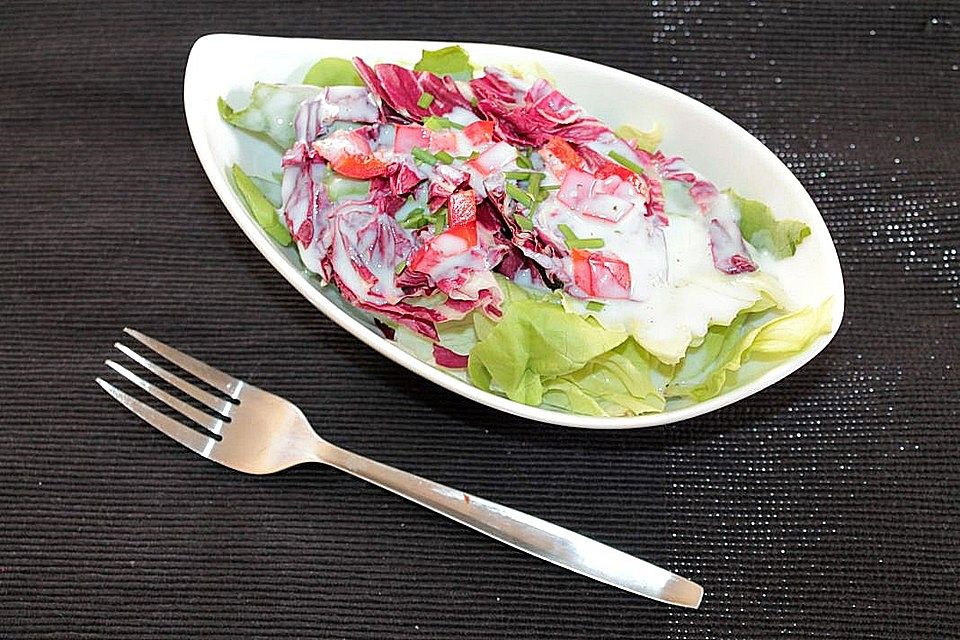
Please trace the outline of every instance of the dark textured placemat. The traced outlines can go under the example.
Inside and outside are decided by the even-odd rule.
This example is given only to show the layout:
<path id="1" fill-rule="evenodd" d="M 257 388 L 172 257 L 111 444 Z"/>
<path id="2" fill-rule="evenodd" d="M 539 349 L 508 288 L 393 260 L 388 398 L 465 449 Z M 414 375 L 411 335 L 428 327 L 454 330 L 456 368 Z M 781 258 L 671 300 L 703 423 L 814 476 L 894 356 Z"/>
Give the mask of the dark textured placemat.
<path id="1" fill-rule="evenodd" d="M 522 3 L 299 3 L 23 3 L 3 0 L 0 14 L 0 637 L 637 638 L 776 637 L 941 638 L 958 637 L 960 311 L 960 13 L 951 2 L 811 3 L 668 1 L 540 8 Z M 784 382 L 733 407 L 672 427 L 633 432 L 595 433 L 539 425 L 495 413 L 422 381 L 358 343 L 316 311 L 273 271 L 226 214 L 196 162 L 182 114 L 182 73 L 191 42 L 211 31 L 310 36 L 463 39 L 546 48 L 610 64 L 667 84 L 715 106 L 762 139 L 795 171 L 819 205 L 836 240 L 847 284 L 847 315 L 839 335 L 823 354 Z M 527 557 L 332 469 L 303 468 L 265 478 L 245 477 L 194 457 L 109 402 L 92 381 L 125 324 L 139 327 L 297 402 L 331 440 L 395 465 L 537 514 L 662 564 L 705 585 L 706 597 L 700 611 L 677 610 L 620 592 Z"/>

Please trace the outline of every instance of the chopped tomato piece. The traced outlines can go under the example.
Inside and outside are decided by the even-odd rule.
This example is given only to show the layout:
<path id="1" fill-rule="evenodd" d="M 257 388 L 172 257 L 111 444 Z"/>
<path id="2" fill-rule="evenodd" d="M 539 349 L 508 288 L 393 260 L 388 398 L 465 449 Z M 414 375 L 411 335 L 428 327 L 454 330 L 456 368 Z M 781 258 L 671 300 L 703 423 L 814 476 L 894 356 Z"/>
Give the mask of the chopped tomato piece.
<path id="1" fill-rule="evenodd" d="M 409 153 L 415 147 L 437 151 L 457 152 L 457 141 L 455 133 L 451 131 L 433 131 L 419 125 L 396 125 L 393 149 L 394 153 Z"/>
<path id="2" fill-rule="evenodd" d="M 468 125 L 463 129 L 463 133 L 473 145 L 479 145 L 491 142 L 493 137 L 494 125 L 494 121 L 481 120 Z"/>
<path id="3" fill-rule="evenodd" d="M 451 228 L 459 226 L 466 223 L 475 222 L 476 218 L 476 205 L 475 194 L 473 190 L 468 189 L 451 194 L 448 200 L 448 223 Z"/>
<path id="4" fill-rule="evenodd" d="M 573 147 L 567 141 L 557 136 L 553 136 L 545 145 L 543 149 L 549 152 L 563 165 L 568 168 L 582 168 L 583 164 L 583 160 Z"/>
<path id="5" fill-rule="evenodd" d="M 452 131 L 430 131 L 428 149 L 434 152 L 438 151 L 457 152 L 457 141 L 456 134 Z"/>
<path id="6" fill-rule="evenodd" d="M 451 194 L 448 200 L 448 211 L 447 218 L 450 232 L 456 233 L 460 237 L 467 241 L 471 247 L 477 244 L 476 204 L 474 191 L 469 189 Z"/>
<path id="7" fill-rule="evenodd" d="M 629 169 L 615 162 L 607 162 L 598 169 L 594 174 L 597 179 L 604 179 L 612 176 L 616 176 L 632 185 L 639 195 L 647 199 L 649 193 L 649 189 L 647 184 L 643 178 Z"/>
<path id="8" fill-rule="evenodd" d="M 601 298 L 618 299 L 628 298 L 630 293 L 631 281 L 629 265 L 618 259 L 601 253 L 578 249 L 573 249 L 571 253 L 573 263 L 574 283 L 588 295 Z"/>
<path id="9" fill-rule="evenodd" d="M 606 162 L 594 174 L 597 179 L 603 179 L 615 175 L 624 180 L 630 180 L 631 176 L 637 175 L 623 166 L 613 162 Z"/>
<path id="10" fill-rule="evenodd" d="M 364 179 L 387 174 L 390 165 L 373 155 L 368 141 L 354 130 L 349 132 L 338 132 L 328 137 L 314 142 L 313 147 L 316 152 L 327 161 L 333 170 L 347 177 Z"/>
<path id="11" fill-rule="evenodd" d="M 447 259 L 464 253 L 470 250 L 471 246 L 468 237 L 462 237 L 465 235 L 469 236 L 469 224 L 460 227 L 448 230 L 430 239 L 412 255 L 408 263 L 410 269 L 428 274 Z"/>
<path id="12" fill-rule="evenodd" d="M 397 153 L 409 153 L 413 147 L 428 148 L 431 138 L 429 130 L 419 125 L 397 125 L 395 131 L 395 136 L 393 150 Z"/>
<path id="13" fill-rule="evenodd" d="M 445 235 L 450 234 L 459 238 L 466 242 L 471 247 L 476 246 L 478 240 L 477 227 L 476 221 L 474 220 L 471 222 L 462 224 L 456 227 L 452 227 L 442 234 L 440 235 Z"/>
<path id="14" fill-rule="evenodd" d="M 516 149 L 506 142 L 498 142 L 485 150 L 476 158 L 467 162 L 467 165 L 475 169 L 483 176 L 500 170 L 511 161 L 516 159 L 517 155 Z"/>

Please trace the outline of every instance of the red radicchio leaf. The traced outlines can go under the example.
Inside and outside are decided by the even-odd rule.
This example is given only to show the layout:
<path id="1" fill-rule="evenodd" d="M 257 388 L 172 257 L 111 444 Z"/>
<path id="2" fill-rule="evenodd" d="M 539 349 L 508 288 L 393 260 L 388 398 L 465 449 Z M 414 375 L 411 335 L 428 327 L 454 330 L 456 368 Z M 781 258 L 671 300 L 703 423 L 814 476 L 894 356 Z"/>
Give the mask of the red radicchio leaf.
<path id="1" fill-rule="evenodd" d="M 443 116 L 456 107 L 471 110 L 470 102 L 460 92 L 452 78 L 448 77 L 441 78 L 429 72 L 412 71 L 393 64 L 377 64 L 372 68 L 359 58 L 354 58 L 353 62 L 359 75 L 373 94 L 381 99 L 385 119 L 397 122 L 422 122 L 428 115 Z M 432 102 L 425 108 L 418 105 L 423 93 L 429 93 L 433 98 Z"/>
<path id="2" fill-rule="evenodd" d="M 751 260 L 738 227 L 733 221 L 714 218 L 709 221 L 709 235 L 711 250 L 715 267 L 722 272 L 732 275 L 754 271 L 758 268 Z"/>
<path id="3" fill-rule="evenodd" d="M 552 136 L 558 136 L 569 142 L 584 143 L 596 140 L 601 135 L 610 131 L 608 127 L 596 119 L 585 114 L 582 109 L 544 80 L 538 80 L 521 98 L 516 91 L 508 91 L 509 79 L 495 70 L 488 70 L 486 75 L 470 82 L 471 88 L 478 97 L 477 109 L 487 118 L 495 122 L 497 135 L 515 145 L 542 147 Z"/>
<path id="4" fill-rule="evenodd" d="M 459 354 L 439 344 L 433 344 L 433 355 L 437 364 L 446 368 L 461 369 L 466 368 L 468 363 L 468 356 Z"/>
<path id="5" fill-rule="evenodd" d="M 494 67 L 486 67 L 484 76 L 470 81 L 469 86 L 477 100 L 496 100 L 509 104 L 519 103 L 525 91 L 500 70 Z"/>

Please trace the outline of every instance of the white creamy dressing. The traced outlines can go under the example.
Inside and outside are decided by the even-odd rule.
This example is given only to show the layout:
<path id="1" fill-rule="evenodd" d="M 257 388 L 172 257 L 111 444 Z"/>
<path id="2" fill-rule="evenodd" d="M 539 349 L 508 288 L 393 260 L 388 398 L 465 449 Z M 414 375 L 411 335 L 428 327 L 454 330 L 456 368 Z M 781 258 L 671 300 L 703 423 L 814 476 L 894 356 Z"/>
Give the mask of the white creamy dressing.
<path id="1" fill-rule="evenodd" d="M 630 333 L 647 350 L 665 362 L 674 363 L 681 359 L 690 345 L 699 343 L 711 324 L 727 325 L 743 309 L 760 300 L 763 291 L 776 292 L 778 288 L 768 275 L 760 272 L 735 275 L 723 274 L 714 266 L 708 234 L 707 217 L 701 214 L 684 188 L 666 190 L 666 210 L 669 215 L 669 225 L 660 228 L 646 215 L 643 201 L 637 197 L 631 210 L 617 223 L 583 215 L 560 202 L 554 193 L 537 211 L 535 223 L 561 243 L 563 237 L 557 228 L 560 223 L 567 224 L 578 238 L 601 238 L 605 244 L 599 251 L 628 263 L 631 279 L 630 300 L 602 300 L 604 307 L 598 311 L 587 310 L 585 300 L 567 299 L 577 312 L 594 315 L 607 329 Z M 738 218 L 738 210 L 729 197 L 722 194 L 716 201 L 710 215 Z M 567 257 L 563 267 L 573 279 L 572 261 Z"/>

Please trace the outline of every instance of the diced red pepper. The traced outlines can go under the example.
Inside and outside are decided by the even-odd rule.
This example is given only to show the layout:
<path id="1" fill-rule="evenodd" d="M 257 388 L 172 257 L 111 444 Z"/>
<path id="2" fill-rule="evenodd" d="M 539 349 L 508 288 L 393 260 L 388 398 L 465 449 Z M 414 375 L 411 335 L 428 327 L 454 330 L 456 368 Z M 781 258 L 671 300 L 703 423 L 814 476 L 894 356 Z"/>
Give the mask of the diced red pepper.
<path id="1" fill-rule="evenodd" d="M 480 120 L 467 125 L 463 130 L 464 134 L 473 145 L 479 145 L 491 142 L 493 138 L 494 125 L 493 121 Z"/>
<path id="2" fill-rule="evenodd" d="M 361 179 L 366 179 L 376 176 L 387 175 L 390 166 L 372 154 L 367 156 L 351 155 L 341 156 L 330 161 L 331 168 L 336 172 L 347 177 Z"/>
<path id="3" fill-rule="evenodd" d="M 602 298 L 615 299 L 629 298 L 631 283 L 629 265 L 618 259 L 601 253 L 578 249 L 572 249 L 571 254 L 573 262 L 574 283 L 588 295 Z"/>

